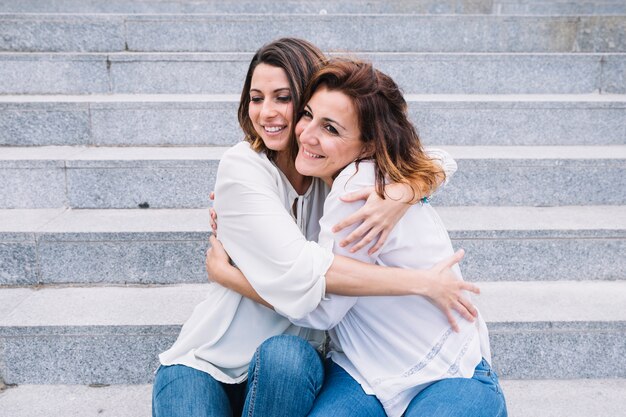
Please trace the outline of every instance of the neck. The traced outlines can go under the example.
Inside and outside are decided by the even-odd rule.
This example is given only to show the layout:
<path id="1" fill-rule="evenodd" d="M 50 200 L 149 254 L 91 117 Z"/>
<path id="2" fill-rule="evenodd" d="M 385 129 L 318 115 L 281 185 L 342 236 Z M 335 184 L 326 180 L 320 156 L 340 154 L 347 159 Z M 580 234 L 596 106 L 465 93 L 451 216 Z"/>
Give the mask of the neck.
<path id="1" fill-rule="evenodd" d="M 295 163 L 288 153 L 289 152 L 278 152 L 276 155 L 275 162 L 276 166 L 283 172 L 296 192 L 301 195 L 307 191 L 311 183 L 312 179 L 299 173 L 295 167 Z"/>

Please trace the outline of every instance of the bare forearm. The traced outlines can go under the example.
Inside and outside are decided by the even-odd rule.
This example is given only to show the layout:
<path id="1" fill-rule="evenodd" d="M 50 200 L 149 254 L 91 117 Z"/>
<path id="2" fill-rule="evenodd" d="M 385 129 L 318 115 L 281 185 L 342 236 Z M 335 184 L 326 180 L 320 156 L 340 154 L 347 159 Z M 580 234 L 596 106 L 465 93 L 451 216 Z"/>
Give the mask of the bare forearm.
<path id="1" fill-rule="evenodd" d="M 326 292 L 346 296 L 385 296 L 408 295 L 426 295 L 431 281 L 427 271 L 385 267 L 361 262 L 344 256 L 336 255 L 332 264 L 326 274 Z"/>
<path id="2" fill-rule="evenodd" d="M 269 308 L 273 309 L 273 306 L 268 303 L 260 296 L 238 268 L 228 265 L 227 267 L 221 268 L 219 274 L 220 280 L 220 284 L 240 294 L 245 297 L 250 299 Z"/>

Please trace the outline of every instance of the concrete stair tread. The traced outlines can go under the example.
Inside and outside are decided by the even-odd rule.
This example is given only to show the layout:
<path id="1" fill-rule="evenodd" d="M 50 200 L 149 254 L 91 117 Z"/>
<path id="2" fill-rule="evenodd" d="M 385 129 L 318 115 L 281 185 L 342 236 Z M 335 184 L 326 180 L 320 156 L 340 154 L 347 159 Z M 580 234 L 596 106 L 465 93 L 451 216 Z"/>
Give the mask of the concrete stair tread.
<path id="1" fill-rule="evenodd" d="M 117 327 L 134 326 L 163 326 L 180 325 L 188 318 L 195 305 L 204 300 L 209 286 L 218 284 L 183 284 L 168 286 L 132 286 L 44 287 L 32 289 L 18 288 L 0 288 L 1 298 L 13 300 L 14 307 L 0 317 L 0 332 L 7 335 L 26 327 L 78 327 L 109 326 Z M 499 282 L 480 282 L 481 295 L 474 298 L 489 326 L 497 331 L 523 329 L 528 330 L 551 331 L 573 329 L 602 329 L 608 326 L 621 331 L 626 330 L 626 281 L 587 281 L 521 282 L 503 281 Z"/>
<path id="2" fill-rule="evenodd" d="M 330 0 L 291 0 L 287 1 L 265 0 L 252 0 L 224 1 L 220 0 L 188 1 L 143 1 L 139 2 L 130 0 L 70 0 L 43 2 L 35 0 L 23 0 L 19 2 L 5 0 L 0 3 L 0 11 L 17 13 L 21 12 L 54 13 L 224 13 L 248 13 L 252 10 L 262 13 L 317 13 L 321 14 L 346 12 L 367 13 L 449 14 L 491 14 L 498 15 L 521 14 L 525 15 L 532 14 L 546 15 L 563 14 L 609 14 L 626 13 L 626 5 L 620 0 L 605 0 L 601 2 L 565 2 L 561 0 L 523 2 L 502 0 L 498 1 L 454 0 L 389 1 L 371 0 L 366 2 L 351 0 L 338 2 Z"/>
<path id="3" fill-rule="evenodd" d="M 57 209 L 0 209 L 0 234 L 35 233 L 57 234 L 70 233 L 106 233 L 209 232 L 208 209 L 70 209 L 61 208 Z M 622 234 L 626 233 L 626 209 L 622 206 L 567 206 L 551 207 L 461 206 L 435 207 L 450 232 L 493 231 L 512 232 L 533 231 L 542 231 L 546 233 L 563 231 L 571 233 L 589 231 L 618 232 Z"/>
<path id="4" fill-rule="evenodd" d="M 152 372 L 157 366 L 157 354 L 165 350 L 172 344 L 195 305 L 202 301 L 211 284 L 188 284 L 175 286 L 139 287 L 90 286 L 86 287 L 42 287 L 38 289 L 0 288 L 0 301 L 5 298 L 20 302 L 0 319 L 0 337 L 4 344 L 2 368 L 5 383 L 70 384 L 140 384 L 152 381 Z M 625 354 L 624 335 L 626 331 L 626 282 L 570 282 L 527 283 L 505 282 L 480 283 L 482 296 L 474 298 L 489 325 L 494 366 L 503 378 L 520 379 L 626 378 L 626 370 L 620 358 Z M 32 367 L 41 360 L 50 361 L 56 365 L 43 370 Z M 599 366 L 585 368 L 591 354 Z"/>
<path id="5" fill-rule="evenodd" d="M 539 105 L 544 104 L 548 106 L 558 105 L 565 106 L 569 105 L 600 106 L 604 104 L 608 104 L 621 107 L 626 101 L 626 94 L 605 94 L 592 93 L 588 94 L 405 94 L 404 97 L 407 103 L 471 103 L 475 105 L 479 103 L 500 103 L 521 106 L 525 104 L 532 105 Z M 155 103 L 239 103 L 240 95 L 236 94 L 147 94 L 143 93 L 131 94 L 117 94 L 87 94 L 83 95 L 69 94 L 64 95 L 10 94 L 0 95 L 0 104 L 23 104 L 30 103 L 34 104 L 87 103 L 93 104 L 126 103 L 140 103 L 144 104 Z"/>
<path id="6" fill-rule="evenodd" d="M 16 3 L 9 0 L 0 1 L 0 11 L 16 13 L 24 12 L 51 13 L 220 13 L 248 13 L 256 9 L 258 13 L 295 12 L 319 13 L 358 12 L 426 14 L 526 14 L 597 14 L 626 13 L 626 7 L 621 0 L 604 0 L 600 2 L 588 2 L 581 4 L 577 2 L 564 2 L 560 0 L 551 0 L 524 2 L 505 0 L 488 1 L 464 0 L 448 0 L 392 1 L 372 0 L 365 2 L 357 0 L 348 0 L 340 2 L 325 0 L 290 0 L 286 1 L 266 0 L 253 0 L 221 1 L 215 0 L 193 1 L 143 1 L 139 2 L 131 0 L 70 0 L 42 2 L 35 0 L 24 0 Z"/>
<path id="7" fill-rule="evenodd" d="M 111 146 L 221 146 L 234 144 L 241 140 L 241 130 L 236 117 L 239 95 L 231 94 L 139 94 L 56 95 L 0 95 L 0 144 L 7 146 L 86 145 Z M 409 109 L 409 116 L 417 127 L 424 143 L 436 143 L 444 145 L 571 145 L 623 145 L 626 132 L 626 94 L 494 94 L 490 95 L 454 94 L 405 94 Z"/>
<path id="8" fill-rule="evenodd" d="M 10 417 L 46 417 L 50 416 L 85 417 L 109 416 L 114 417 L 149 417 L 151 413 L 152 384 L 138 384 L 136 385 L 114 385 L 98 387 L 91 387 L 83 385 L 20 385 L 0 392 L 0 406 Z M 623 413 L 623 405 L 626 400 L 626 379 L 584 379 L 562 380 L 519 380 L 504 379 L 500 381 L 506 398 L 509 417 L 559 417 L 618 416 Z"/>
<path id="9" fill-rule="evenodd" d="M 15 146 L 11 147 L 1 147 L 0 164 L 15 161 L 65 161 L 78 163 L 82 161 L 127 161 L 208 160 L 218 160 L 229 147 L 212 147 L 208 146 L 186 147 L 96 147 L 74 146 L 42 146 L 24 147 Z M 621 160 L 626 159 L 626 145 L 570 146 L 440 146 L 458 160 L 470 159 L 493 160 L 510 160 L 514 159 L 529 160 L 594 160 L 598 159 L 613 160 Z"/>
<path id="10" fill-rule="evenodd" d="M 224 52 L 216 53 L 122 53 L 0 53 L 0 77 L 7 80 L 0 88 L 1 94 L 95 94 L 118 93 L 189 93 L 193 94 L 220 93 L 238 93 L 243 83 L 248 64 L 252 54 Z M 625 94 L 623 67 L 626 57 L 626 53 L 529 53 L 403 52 L 355 52 L 354 55 L 373 62 L 375 66 L 390 75 L 407 93 L 432 94 L 449 93 L 496 94 L 558 93 L 569 94 L 603 92 Z"/>
<path id="11" fill-rule="evenodd" d="M 97 147 L 75 146 L 44 146 L 18 147 L 0 146 L 0 179 L 9 191 L 0 197 L 0 208 L 50 208 L 61 207 L 84 208 L 207 208 L 209 191 L 213 189 L 220 157 L 229 148 L 222 146 L 159 146 Z M 458 173 L 442 192 L 435 194 L 433 203 L 448 206 L 550 206 L 573 205 L 624 205 L 626 195 L 614 191 L 625 189 L 626 145 L 553 146 L 442 146 L 458 162 Z"/>
<path id="12" fill-rule="evenodd" d="M 460 15 L 344 14 L 321 15 L 317 14 L 195 14 L 191 15 L 171 14 L 9 14 L 0 14 L 0 18 L 7 34 L 0 43 L 0 50 L 27 51 L 160 51 L 196 50 L 219 51 L 255 51 L 259 44 L 287 34 L 306 38 L 323 49 L 358 51 L 388 51 L 391 44 L 396 51 L 424 50 L 435 51 L 558 52 L 626 51 L 626 43 L 619 33 L 623 28 L 626 16 L 510 16 Z M 26 27 L 29 36 L 23 36 Z"/>

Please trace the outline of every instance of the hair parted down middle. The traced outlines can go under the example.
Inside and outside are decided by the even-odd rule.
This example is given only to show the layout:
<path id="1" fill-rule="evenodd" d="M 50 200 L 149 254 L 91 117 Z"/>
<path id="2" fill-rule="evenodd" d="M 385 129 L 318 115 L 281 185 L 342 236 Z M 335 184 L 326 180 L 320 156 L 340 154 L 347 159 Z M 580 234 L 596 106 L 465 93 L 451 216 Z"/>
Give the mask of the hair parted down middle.
<path id="1" fill-rule="evenodd" d="M 262 63 L 283 69 L 288 79 L 294 112 L 300 107 L 302 94 L 313 73 L 322 66 L 326 59 L 321 50 L 307 41 L 296 38 L 282 38 L 273 41 L 261 47 L 255 54 L 250 62 L 242 90 L 238 112 L 238 119 L 245 136 L 244 140 L 248 141 L 256 152 L 265 152 L 269 159 L 273 160 L 276 156 L 274 151 L 267 148 L 256 131 L 248 114 L 250 103 L 250 92 L 252 76 L 257 66 Z M 294 130 L 295 123 L 293 123 L 289 133 L 290 137 L 289 146 L 287 151 L 294 161 L 298 150 Z"/>
<path id="2" fill-rule="evenodd" d="M 318 88 L 325 87 L 330 91 L 338 91 L 344 93 L 352 100 L 357 116 L 362 140 L 364 144 L 364 154 L 356 161 L 373 158 L 375 162 L 375 187 L 378 194 L 384 199 L 384 186 L 386 181 L 410 184 L 416 196 L 430 195 L 446 177 L 443 169 L 425 153 L 415 128 L 408 118 L 408 108 L 401 91 L 395 82 L 387 75 L 374 68 L 370 63 L 353 59 L 333 58 L 314 74 L 304 94 L 300 112 Z"/>

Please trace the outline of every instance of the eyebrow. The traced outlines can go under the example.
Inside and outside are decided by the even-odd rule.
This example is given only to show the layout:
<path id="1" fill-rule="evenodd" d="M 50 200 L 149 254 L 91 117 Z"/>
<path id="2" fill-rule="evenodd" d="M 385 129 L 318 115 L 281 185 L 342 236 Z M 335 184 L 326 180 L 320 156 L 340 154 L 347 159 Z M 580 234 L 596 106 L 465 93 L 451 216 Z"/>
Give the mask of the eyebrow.
<path id="1" fill-rule="evenodd" d="M 348 130 L 345 127 L 335 120 L 328 118 L 323 118 L 321 119 L 327 122 L 331 122 L 336 124 L 344 130 Z M 312 113 L 314 113 L 308 104 L 305 106 L 305 110 L 306 109 Z"/>
<path id="2" fill-rule="evenodd" d="M 286 91 L 290 91 L 290 88 L 288 87 L 284 87 L 276 89 L 272 92 L 276 93 L 279 92 L 286 90 Z M 251 87 L 250 92 L 255 92 L 262 93 L 262 91 L 258 89 L 252 88 Z"/>

